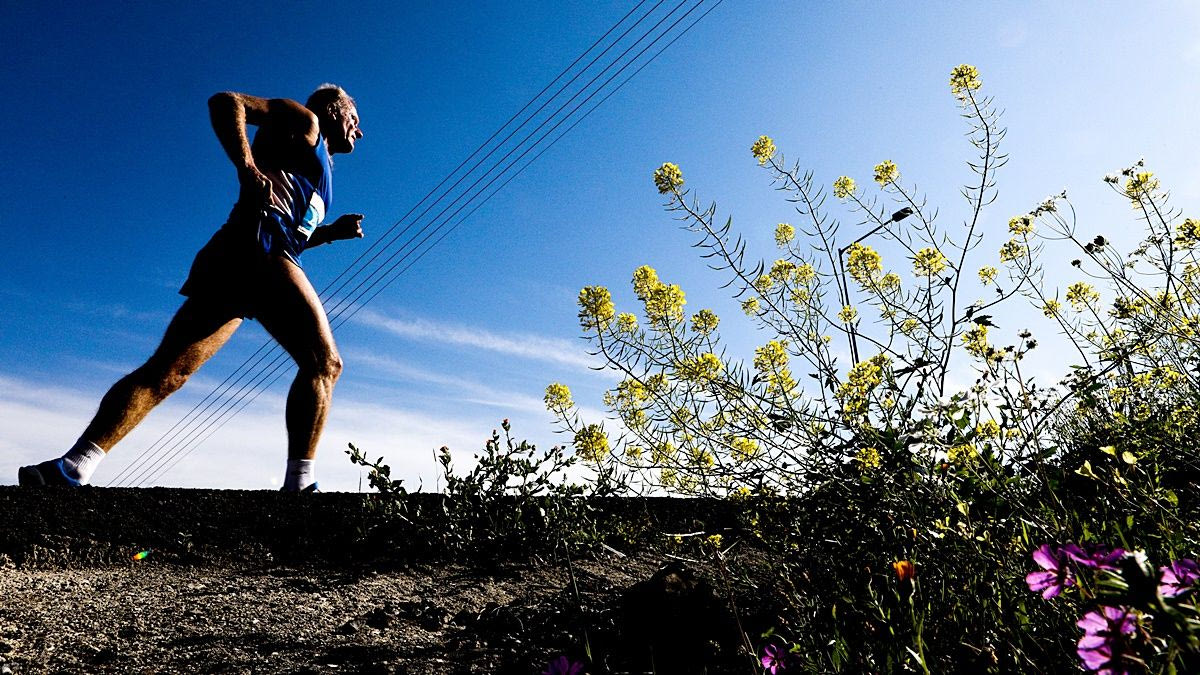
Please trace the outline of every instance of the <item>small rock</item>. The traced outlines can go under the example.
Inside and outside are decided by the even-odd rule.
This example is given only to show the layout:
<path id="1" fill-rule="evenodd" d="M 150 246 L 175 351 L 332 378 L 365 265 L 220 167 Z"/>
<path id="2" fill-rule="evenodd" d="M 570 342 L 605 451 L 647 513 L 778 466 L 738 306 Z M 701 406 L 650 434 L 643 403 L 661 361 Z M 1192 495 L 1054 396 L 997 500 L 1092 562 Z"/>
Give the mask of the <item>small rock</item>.
<path id="1" fill-rule="evenodd" d="M 391 626 L 394 622 L 396 618 L 395 612 L 387 608 L 379 607 L 374 609 L 365 616 L 365 621 L 368 626 L 382 630 Z"/>
<path id="2" fill-rule="evenodd" d="M 352 635 L 358 633 L 361 628 L 357 622 L 353 620 L 350 620 L 343 624 L 337 629 L 337 633 L 344 635 Z"/>

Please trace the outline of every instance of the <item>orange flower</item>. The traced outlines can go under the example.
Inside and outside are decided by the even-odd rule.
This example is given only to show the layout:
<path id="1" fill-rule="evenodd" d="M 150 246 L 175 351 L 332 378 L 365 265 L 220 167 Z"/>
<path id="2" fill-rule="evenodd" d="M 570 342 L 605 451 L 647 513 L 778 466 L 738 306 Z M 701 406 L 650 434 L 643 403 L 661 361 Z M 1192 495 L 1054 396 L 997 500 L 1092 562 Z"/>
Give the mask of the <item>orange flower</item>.
<path id="1" fill-rule="evenodd" d="M 901 560 L 893 563 L 893 568 L 894 568 L 898 578 L 902 581 L 912 580 L 915 576 L 915 565 L 911 561 L 905 560 Z"/>

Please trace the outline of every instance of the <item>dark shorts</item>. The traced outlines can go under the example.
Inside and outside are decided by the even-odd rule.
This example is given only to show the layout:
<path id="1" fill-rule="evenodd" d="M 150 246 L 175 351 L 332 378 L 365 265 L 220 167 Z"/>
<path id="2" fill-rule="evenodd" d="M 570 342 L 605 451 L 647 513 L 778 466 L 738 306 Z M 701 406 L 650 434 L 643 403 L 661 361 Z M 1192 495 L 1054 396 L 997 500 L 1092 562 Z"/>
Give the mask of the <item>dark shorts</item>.
<path id="1" fill-rule="evenodd" d="M 268 270 L 268 257 L 258 246 L 254 229 L 231 224 L 221 227 L 196 255 L 187 279 L 179 291 L 181 295 L 202 302 L 215 304 L 245 318 L 254 318 L 261 303 Z"/>

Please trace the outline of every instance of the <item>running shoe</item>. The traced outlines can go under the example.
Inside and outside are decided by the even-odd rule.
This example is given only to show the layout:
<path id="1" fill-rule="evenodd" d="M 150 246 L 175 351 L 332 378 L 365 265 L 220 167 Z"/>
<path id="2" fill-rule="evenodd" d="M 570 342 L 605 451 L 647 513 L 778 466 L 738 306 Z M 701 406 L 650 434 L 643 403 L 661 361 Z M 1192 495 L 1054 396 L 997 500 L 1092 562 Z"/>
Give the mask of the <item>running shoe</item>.
<path id="1" fill-rule="evenodd" d="M 39 486 L 63 486 L 78 487 L 82 485 L 79 481 L 69 476 L 64 469 L 62 457 L 43 462 L 39 464 L 21 467 L 18 472 L 18 482 L 20 486 L 34 487 Z"/>

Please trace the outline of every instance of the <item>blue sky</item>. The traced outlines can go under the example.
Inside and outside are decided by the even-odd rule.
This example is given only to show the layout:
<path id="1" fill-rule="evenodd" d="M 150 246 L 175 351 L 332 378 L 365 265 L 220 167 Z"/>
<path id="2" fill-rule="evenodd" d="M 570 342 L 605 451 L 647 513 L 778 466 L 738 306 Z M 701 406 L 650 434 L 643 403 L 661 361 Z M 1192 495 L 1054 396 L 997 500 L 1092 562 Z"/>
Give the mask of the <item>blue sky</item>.
<path id="1" fill-rule="evenodd" d="M 983 248 L 995 251 L 1007 219 L 1066 187 L 1079 209 L 1080 231 L 1131 237 L 1135 225 L 1126 203 L 1110 194 L 1099 178 L 1144 156 L 1186 212 L 1200 201 L 1200 165 L 1196 164 L 1200 10 L 1189 3 L 959 3 L 922 3 L 915 8 L 855 2 L 821 4 L 727 0 L 336 332 L 346 365 L 317 466 L 323 488 L 357 490 L 359 475 L 341 453 L 349 441 L 387 459 L 411 484 L 437 482 L 432 450 L 445 443 L 465 460 L 506 416 L 519 434 L 545 446 L 561 441 L 539 401 L 547 382 L 568 382 L 587 411 L 600 416 L 600 395 L 612 377 L 592 371 L 576 318 L 575 296 L 583 285 L 606 284 L 622 309 L 632 309 L 629 273 L 647 263 L 688 292 L 688 309 L 717 309 L 734 355 L 747 355 L 759 341 L 689 247 L 691 240 L 662 209 L 649 175 L 662 161 L 676 161 L 701 200 L 716 200 L 761 257 L 772 257 L 771 229 L 792 214 L 748 152 L 757 135 L 770 134 L 789 161 L 798 161 L 825 184 L 844 173 L 870 184 L 871 166 L 889 158 L 940 207 L 943 225 L 959 221 L 966 209 L 957 194 L 970 154 L 946 80 L 954 64 L 973 63 L 1004 113 L 1010 162 L 999 175 L 1000 196 L 985 221 L 996 233 Z M 61 453 L 80 434 L 106 387 L 149 355 L 181 299 L 177 294 L 195 252 L 223 221 L 236 194 L 235 177 L 208 124 L 206 99 L 222 89 L 302 99 L 320 82 L 338 81 L 357 98 L 365 136 L 354 153 L 337 159 L 333 213 L 361 212 L 368 240 L 315 249 L 303 257 L 310 279 L 320 289 L 635 4 L 626 2 L 263 3 L 251 13 L 238 5 L 193 7 L 3 4 L 0 85 L 14 96 L 1 122 L 10 153 L 0 172 L 5 191 L 0 278 L 0 482 L 14 482 L 17 466 Z M 165 485 L 266 488 L 281 480 L 284 451 L 281 381 L 156 482 Z M 248 321 L 221 354 L 109 456 L 95 478 L 105 484 L 267 339 L 260 327 Z M 1049 339 L 1049 327 L 1019 313 L 1003 329 L 1033 328 Z M 1047 375 L 1068 360 L 1062 353 L 1046 352 Z M 1051 278 L 1073 281 L 1066 265 Z"/>

